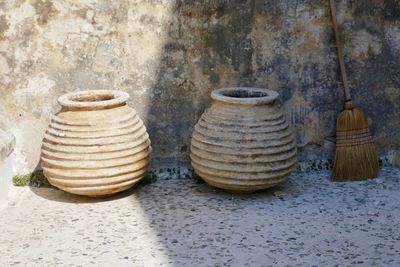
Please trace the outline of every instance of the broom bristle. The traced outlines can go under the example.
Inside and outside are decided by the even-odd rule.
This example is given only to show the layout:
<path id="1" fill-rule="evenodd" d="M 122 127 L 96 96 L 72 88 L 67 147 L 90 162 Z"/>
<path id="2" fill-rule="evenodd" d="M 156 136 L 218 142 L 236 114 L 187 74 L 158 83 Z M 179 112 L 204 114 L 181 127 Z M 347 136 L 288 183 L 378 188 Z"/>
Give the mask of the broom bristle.
<path id="1" fill-rule="evenodd" d="M 335 181 L 347 181 L 362 180 L 375 177 L 378 175 L 379 165 L 376 151 L 369 128 L 366 114 L 359 108 L 353 108 L 353 103 L 350 101 L 346 101 L 346 108 L 339 116 L 337 120 L 336 150 L 334 164 L 331 179 Z"/>

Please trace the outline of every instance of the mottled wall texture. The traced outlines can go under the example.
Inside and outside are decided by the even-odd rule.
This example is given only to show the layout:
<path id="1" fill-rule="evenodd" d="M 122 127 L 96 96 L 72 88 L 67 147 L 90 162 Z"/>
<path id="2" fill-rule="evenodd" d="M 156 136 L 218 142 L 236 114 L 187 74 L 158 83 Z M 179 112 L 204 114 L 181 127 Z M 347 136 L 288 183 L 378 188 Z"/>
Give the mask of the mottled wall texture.
<path id="1" fill-rule="evenodd" d="M 275 89 L 281 94 L 282 103 L 296 128 L 299 151 L 310 151 L 321 147 L 326 136 L 334 135 L 336 115 L 342 109 L 343 95 L 340 85 L 333 37 L 327 0 L 198 0 L 124 0 L 118 1 L 95 0 L 1 0 L 0 5 L 0 127 L 8 129 L 17 137 L 18 172 L 32 171 L 38 165 L 41 140 L 51 114 L 58 110 L 56 97 L 69 91 L 106 88 L 120 89 L 131 94 L 130 104 L 139 112 L 149 129 L 154 149 L 153 155 L 156 162 L 186 161 L 191 131 L 199 116 L 210 103 L 209 93 L 215 88 L 233 86 L 254 86 Z M 400 149 L 400 28 L 400 0 L 338 0 L 338 19 L 343 36 L 350 84 L 356 103 L 365 109 L 369 116 L 372 129 L 380 153 Z"/>

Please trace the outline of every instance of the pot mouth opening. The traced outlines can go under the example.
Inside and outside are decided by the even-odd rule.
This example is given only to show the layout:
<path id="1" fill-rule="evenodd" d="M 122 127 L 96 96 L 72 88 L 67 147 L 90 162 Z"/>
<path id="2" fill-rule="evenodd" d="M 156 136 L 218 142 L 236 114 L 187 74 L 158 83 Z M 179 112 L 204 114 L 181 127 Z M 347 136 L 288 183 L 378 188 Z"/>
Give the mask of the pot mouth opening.
<path id="1" fill-rule="evenodd" d="M 233 90 L 225 91 L 221 92 L 222 95 L 227 97 L 238 98 L 251 98 L 260 97 L 264 97 L 268 96 L 268 93 L 259 91 L 253 91 L 241 89 L 235 89 L 237 90 Z"/>
<path id="2" fill-rule="evenodd" d="M 73 96 L 69 99 L 72 101 L 77 102 L 97 102 L 110 100 L 115 99 L 114 96 L 115 95 L 110 94 L 104 95 L 99 94 L 95 95 L 89 95 L 77 96 Z"/>
<path id="3" fill-rule="evenodd" d="M 212 91 L 211 95 L 212 99 L 226 103 L 248 105 L 259 105 L 271 103 L 275 101 L 279 96 L 278 92 L 268 89 L 261 88 L 241 87 L 235 88 L 223 88 Z"/>
<path id="4" fill-rule="evenodd" d="M 102 108 L 113 107 L 125 104 L 129 98 L 128 94 L 122 91 L 114 90 L 89 90 L 85 91 L 80 91 L 76 92 L 68 93 L 59 97 L 58 100 L 59 104 L 65 107 L 74 108 L 88 108 L 97 109 Z"/>

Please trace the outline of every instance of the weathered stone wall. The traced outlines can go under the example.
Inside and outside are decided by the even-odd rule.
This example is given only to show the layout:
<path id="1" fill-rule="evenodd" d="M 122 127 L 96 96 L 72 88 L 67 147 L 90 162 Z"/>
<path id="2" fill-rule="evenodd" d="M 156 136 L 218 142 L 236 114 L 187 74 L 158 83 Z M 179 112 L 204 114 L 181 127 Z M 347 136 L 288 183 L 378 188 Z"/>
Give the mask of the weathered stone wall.
<path id="1" fill-rule="evenodd" d="M 0 127 L 7 128 L 17 137 L 18 172 L 29 172 L 38 164 L 41 140 L 51 114 L 58 110 L 56 97 L 69 91 L 90 89 L 117 88 L 131 94 L 130 104 L 138 111 L 148 126 L 153 144 L 155 160 L 187 160 L 189 139 L 193 126 L 204 109 L 210 102 L 209 94 L 213 88 L 232 86 L 254 86 L 271 88 L 280 92 L 283 104 L 297 129 L 298 145 L 301 151 L 316 148 L 322 145 L 324 137 L 334 135 L 336 116 L 342 108 L 343 98 L 339 78 L 327 0 L 250 0 L 246 1 L 232 0 L 134 0 L 130 1 L 82 0 L 77 1 L 45 0 L 6 0 L 0 2 Z M 350 84 L 355 100 L 368 114 L 377 145 L 381 153 L 400 148 L 400 84 L 400 2 L 396 0 L 342 0 L 338 2 L 339 21 L 343 37 Z"/>

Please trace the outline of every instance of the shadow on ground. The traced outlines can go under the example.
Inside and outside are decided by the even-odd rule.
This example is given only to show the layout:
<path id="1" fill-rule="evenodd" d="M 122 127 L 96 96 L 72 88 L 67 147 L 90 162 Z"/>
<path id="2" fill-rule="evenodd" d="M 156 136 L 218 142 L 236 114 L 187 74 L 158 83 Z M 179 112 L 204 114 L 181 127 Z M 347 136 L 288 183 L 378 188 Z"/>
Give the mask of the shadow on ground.
<path id="1" fill-rule="evenodd" d="M 136 186 L 130 189 L 112 196 L 106 197 L 89 197 L 74 195 L 55 188 L 33 187 L 31 185 L 30 189 L 33 193 L 39 196 L 48 200 L 53 201 L 68 203 L 96 203 L 112 201 L 122 198 L 128 197 L 134 193 L 136 189 Z"/>

